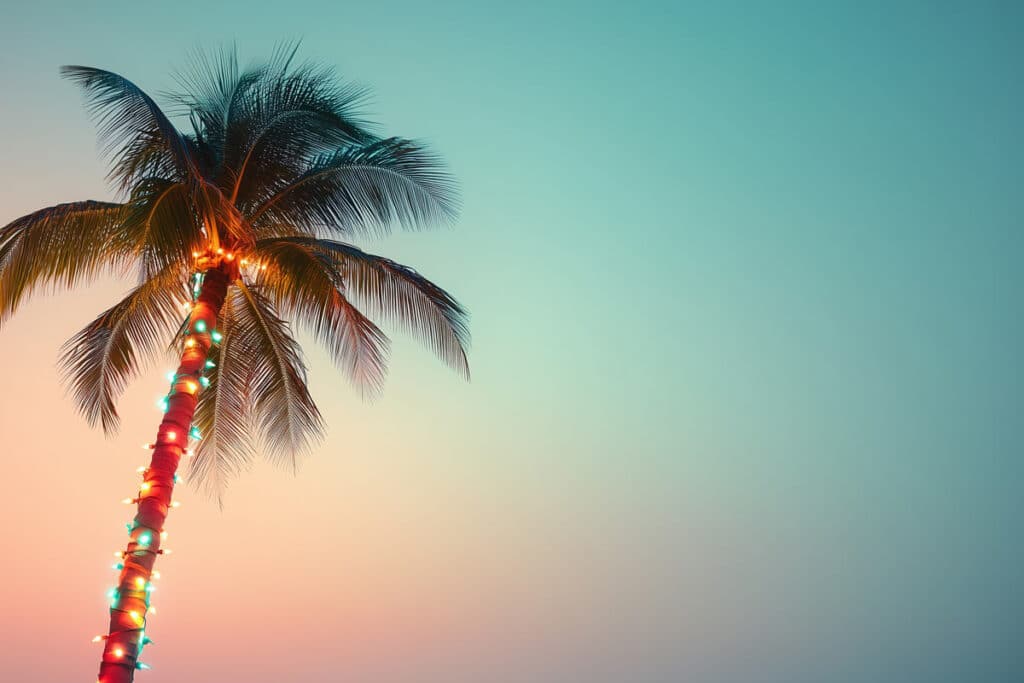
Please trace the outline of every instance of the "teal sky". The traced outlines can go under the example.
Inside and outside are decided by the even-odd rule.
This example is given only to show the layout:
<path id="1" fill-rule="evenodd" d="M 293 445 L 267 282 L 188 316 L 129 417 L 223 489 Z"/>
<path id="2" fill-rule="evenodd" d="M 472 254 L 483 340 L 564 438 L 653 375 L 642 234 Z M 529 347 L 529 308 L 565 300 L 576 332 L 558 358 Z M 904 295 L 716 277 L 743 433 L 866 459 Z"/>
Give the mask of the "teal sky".
<path id="1" fill-rule="evenodd" d="M 56 75 L 60 64 L 79 63 L 118 71 L 152 93 L 166 88 L 192 48 L 237 42 L 244 61 L 268 54 L 276 41 L 302 37 L 303 52 L 374 88 L 372 111 L 387 132 L 428 140 L 460 179 L 465 209 L 455 229 L 395 236 L 366 247 L 415 267 L 456 294 L 473 313 L 472 384 L 462 384 L 415 344 L 397 338 L 386 397 L 364 406 L 311 344 L 314 393 L 333 428 L 297 478 L 259 466 L 232 486 L 225 511 L 192 493 L 176 529 L 153 664 L 141 682 L 286 681 L 298 666 L 306 682 L 713 683 L 1004 682 L 1024 678 L 1021 403 L 1024 104 L 1024 9 L 1014 2 L 687 2 L 352 3 L 293 1 L 266 10 L 259 2 L 33 2 L 6 9 L 0 28 L 0 223 L 58 201 L 108 197 L 93 130 L 75 89 Z M 103 626 L 104 567 L 126 513 L 117 507 L 158 416 L 151 408 L 162 367 L 126 394 L 123 436 L 111 441 L 85 429 L 58 382 L 54 364 L 59 345 L 113 300 L 127 283 L 104 282 L 73 294 L 37 297 L 0 334 L 9 386 L 0 398 L 0 423 L 9 435 L 0 511 L 9 521 L 0 525 L 0 553 L 26 562 L 3 568 L 0 667 L 18 681 L 90 680 L 97 652 L 87 640 Z M 218 595 L 221 621 L 207 618 L 200 595 Z M 58 503 L 39 506 L 52 485 Z"/>

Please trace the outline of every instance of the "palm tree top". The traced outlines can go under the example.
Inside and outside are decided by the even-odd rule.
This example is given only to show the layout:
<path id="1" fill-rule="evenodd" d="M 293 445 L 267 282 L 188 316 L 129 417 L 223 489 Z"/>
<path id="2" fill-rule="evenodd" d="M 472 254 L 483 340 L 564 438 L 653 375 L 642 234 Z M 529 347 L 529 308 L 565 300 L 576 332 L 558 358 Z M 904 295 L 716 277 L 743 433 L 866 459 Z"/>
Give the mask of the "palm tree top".
<path id="1" fill-rule="evenodd" d="M 285 46 L 265 62 L 241 69 L 234 49 L 196 59 L 195 67 L 178 78 L 179 90 L 167 96 L 190 130 L 180 130 L 148 94 L 119 74 L 84 66 L 63 66 L 61 74 L 80 86 L 97 127 L 117 200 L 68 202 L 30 213 L 0 228 L 0 325 L 39 287 L 76 285 L 106 273 L 136 276 L 137 286 L 63 345 L 60 367 L 86 420 L 112 434 L 118 428 L 117 400 L 128 381 L 180 339 L 182 307 L 189 302 L 191 276 L 214 266 L 228 274 L 228 294 L 217 326 L 224 336 L 194 418 L 203 435 L 191 472 L 204 488 L 219 495 L 225 481 L 260 449 L 273 460 L 290 464 L 321 433 L 322 421 L 306 385 L 306 367 L 290 321 L 310 331 L 365 396 L 381 390 L 390 342 L 374 319 L 402 328 L 424 342 L 441 360 L 467 379 L 468 315 L 449 293 L 409 267 L 359 249 L 352 242 L 362 237 L 383 235 L 395 227 L 418 229 L 454 221 L 458 207 L 455 184 L 438 157 L 417 141 L 377 135 L 361 113 L 367 90 L 341 81 L 331 69 L 312 62 L 296 62 L 296 46 Z"/>

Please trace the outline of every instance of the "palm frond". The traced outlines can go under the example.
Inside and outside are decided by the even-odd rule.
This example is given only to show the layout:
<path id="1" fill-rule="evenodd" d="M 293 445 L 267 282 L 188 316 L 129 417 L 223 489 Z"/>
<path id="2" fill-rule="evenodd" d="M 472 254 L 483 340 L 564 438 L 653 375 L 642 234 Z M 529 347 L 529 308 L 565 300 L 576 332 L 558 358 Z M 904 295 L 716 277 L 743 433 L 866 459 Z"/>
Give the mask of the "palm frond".
<path id="1" fill-rule="evenodd" d="M 388 337 L 346 298 L 343 292 L 344 284 L 335 259 L 304 244 L 292 241 L 281 240 L 262 243 L 257 254 L 268 261 L 272 269 L 269 277 L 260 279 L 261 291 L 265 291 L 282 314 L 306 326 L 329 351 L 335 363 L 349 378 L 364 398 L 373 398 L 382 388 L 386 374 L 389 346 Z"/>
<path id="2" fill-rule="evenodd" d="M 305 363 L 299 346 L 290 333 L 287 323 L 278 316 L 271 302 L 258 291 L 251 289 L 239 280 L 237 284 L 233 328 L 240 341 L 236 349 L 244 354 L 251 371 L 250 388 L 252 398 L 253 423 L 272 463 L 290 465 L 293 470 L 297 469 L 298 457 L 321 435 L 323 427 L 322 418 L 307 388 Z"/>
<path id="3" fill-rule="evenodd" d="M 163 353 L 167 339 L 180 322 L 183 304 L 188 301 L 184 269 L 175 264 L 134 288 L 123 300 L 100 315 L 62 346 L 59 365 L 65 383 L 69 386 L 79 410 L 92 427 L 99 423 L 108 435 L 116 431 L 119 424 L 116 402 L 128 382 L 148 363 Z"/>
<path id="4" fill-rule="evenodd" d="M 186 263 L 190 260 L 192 251 L 205 240 L 200 212 L 193 204 L 194 196 L 186 182 L 159 178 L 146 178 L 137 182 L 125 207 L 125 227 L 131 241 L 133 251 L 140 260 L 144 278 L 174 263 Z"/>
<path id="5" fill-rule="evenodd" d="M 457 213 L 458 205 L 455 183 L 437 156 L 413 141 L 397 138 L 390 138 L 359 146 L 350 146 L 316 159 L 304 173 L 276 191 L 248 215 L 258 234 L 263 230 L 274 231 L 277 225 L 284 224 L 304 227 L 321 226 L 344 235 L 367 234 L 376 235 L 385 234 L 395 223 L 409 229 L 421 229 L 435 223 L 452 221 Z"/>
<path id="6" fill-rule="evenodd" d="M 375 318 L 382 318 L 405 329 L 418 338 L 446 364 L 468 380 L 470 374 L 466 352 L 469 346 L 468 313 L 450 294 L 411 268 L 382 257 L 367 253 L 349 244 L 322 239 L 302 237 L 283 237 L 257 241 L 255 254 L 275 258 L 287 248 L 283 245 L 299 245 L 333 261 L 344 288 L 342 293 L 360 309 Z M 273 279 L 277 273 L 269 273 L 267 280 Z"/>
<path id="7" fill-rule="evenodd" d="M 40 284 L 59 284 L 69 287 L 96 276 L 108 268 L 126 264 L 128 246 L 121 227 L 125 208 L 121 204 L 88 200 L 57 205 L 30 213 L 0 228 L 0 323 L 12 314 L 24 297 Z"/>
<path id="8" fill-rule="evenodd" d="M 218 319 L 217 327 L 223 336 L 221 343 L 210 348 L 209 359 L 215 364 L 205 373 L 210 385 L 200 393 L 194 420 L 202 435 L 189 466 L 189 480 L 220 503 L 228 481 L 252 462 L 255 452 L 252 436 L 252 418 L 250 385 L 252 377 L 252 369 L 244 336 L 237 333 L 235 322 L 239 296 L 236 289 L 227 298 Z"/>
<path id="9" fill-rule="evenodd" d="M 192 149 L 152 98 L 126 78 L 111 72 L 86 66 L 65 66 L 60 69 L 62 75 L 80 86 L 86 95 L 87 106 L 99 126 L 99 137 L 103 150 L 112 157 L 113 163 L 110 176 L 122 191 L 130 188 L 138 179 L 149 176 L 172 176 L 178 180 L 200 177 Z"/>

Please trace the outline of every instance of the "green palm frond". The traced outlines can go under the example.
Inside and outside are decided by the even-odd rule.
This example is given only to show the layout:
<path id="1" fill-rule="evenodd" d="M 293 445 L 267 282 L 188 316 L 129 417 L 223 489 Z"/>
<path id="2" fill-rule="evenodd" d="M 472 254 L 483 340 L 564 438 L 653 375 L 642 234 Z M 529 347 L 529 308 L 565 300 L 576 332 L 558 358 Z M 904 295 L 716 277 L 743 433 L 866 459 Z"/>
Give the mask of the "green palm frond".
<path id="1" fill-rule="evenodd" d="M 39 285 L 58 284 L 69 287 L 96 276 L 108 268 L 121 266 L 126 263 L 127 244 L 122 231 L 123 205 L 109 202 L 82 201 L 57 205 L 28 214 L 0 228 L 0 323 L 11 315 L 25 296 Z"/>
<path id="2" fill-rule="evenodd" d="M 278 310 L 291 319 L 304 324 L 329 351 L 335 363 L 349 378 L 365 399 L 376 396 L 383 387 L 389 351 L 389 341 L 386 335 L 348 300 L 343 293 L 344 284 L 335 259 L 326 254 L 315 251 L 307 245 L 293 241 L 281 240 L 262 243 L 257 255 L 268 260 L 271 267 L 270 275 L 259 279 L 261 290 L 266 292 Z"/>
<path id="3" fill-rule="evenodd" d="M 275 259 L 290 248 L 286 245 L 299 245 L 322 257 L 332 261 L 343 286 L 346 298 L 374 318 L 379 318 L 403 328 L 417 337 L 446 364 L 465 378 L 470 378 L 466 352 L 469 346 L 468 313 L 450 294 L 412 269 L 388 259 L 367 253 L 351 245 L 328 240 L 302 237 L 285 237 L 258 241 L 255 253 Z"/>
<path id="4" fill-rule="evenodd" d="M 128 382 L 149 362 L 164 354 L 167 340 L 181 320 L 183 304 L 188 301 L 185 270 L 179 266 L 167 268 L 133 289 L 123 300 L 100 315 L 62 346 L 59 365 L 64 381 L 69 387 L 79 410 L 91 425 L 99 423 L 108 435 L 116 431 L 119 424 L 116 402 Z"/>
<path id="5" fill-rule="evenodd" d="M 63 66 L 61 70 L 62 75 L 80 86 L 86 95 L 87 106 L 98 125 L 101 144 L 113 161 L 110 176 L 122 190 L 128 190 L 138 179 L 155 176 L 170 176 L 177 180 L 196 178 L 200 175 L 192 150 L 187 142 L 151 97 L 126 78 L 111 72 L 86 66 Z"/>
<path id="6" fill-rule="evenodd" d="M 232 292 L 235 297 L 233 331 L 238 338 L 238 350 L 245 355 L 244 361 L 250 365 L 253 423 L 272 463 L 289 465 L 293 470 L 297 469 L 297 459 L 322 433 L 323 425 L 320 413 L 309 393 L 306 382 L 306 369 L 301 349 L 290 333 L 287 323 L 279 317 L 272 304 L 263 294 L 238 281 Z"/>
<path id="7" fill-rule="evenodd" d="M 364 145 L 344 147 L 331 154 L 317 158 L 303 174 L 264 199 L 260 205 L 252 209 L 250 220 L 259 235 L 263 229 L 275 235 L 278 225 L 320 226 L 344 235 L 365 234 L 379 235 L 386 233 L 395 223 L 409 229 L 423 228 L 435 223 L 451 221 L 457 213 L 458 203 L 454 182 L 437 156 L 415 142 L 399 138 L 389 138 Z"/>
<path id="8" fill-rule="evenodd" d="M 159 178 L 147 178 L 136 183 L 125 209 L 125 225 L 135 254 L 139 260 L 144 276 L 161 270 L 171 264 L 188 263 L 192 253 L 204 240 L 200 215 L 193 203 L 193 195 L 185 182 Z"/>
<path id="9" fill-rule="evenodd" d="M 246 349 L 244 336 L 236 333 L 236 309 L 239 299 L 238 293 L 227 297 L 218 322 L 218 329 L 223 335 L 221 343 L 210 348 L 209 360 L 215 364 L 205 373 L 211 383 L 199 395 L 194 421 L 203 436 L 190 463 L 189 478 L 204 492 L 221 501 L 227 482 L 252 462 L 255 452 L 252 434 L 252 396 L 250 388 L 252 369 Z"/>

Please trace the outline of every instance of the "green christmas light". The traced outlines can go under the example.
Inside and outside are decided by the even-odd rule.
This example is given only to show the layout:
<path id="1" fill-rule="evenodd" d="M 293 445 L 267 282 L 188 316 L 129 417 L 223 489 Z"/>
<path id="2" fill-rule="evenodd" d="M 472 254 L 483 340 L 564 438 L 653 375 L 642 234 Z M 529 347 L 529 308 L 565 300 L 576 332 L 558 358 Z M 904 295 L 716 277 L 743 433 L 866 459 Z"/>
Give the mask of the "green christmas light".
<path id="1" fill-rule="evenodd" d="M 207 360 L 205 363 L 205 367 L 209 369 L 215 367 L 216 363 L 212 360 Z"/>
<path id="2" fill-rule="evenodd" d="M 197 426 L 192 426 L 189 433 L 191 438 L 197 439 L 201 439 L 201 433 Z"/>
<path id="3" fill-rule="evenodd" d="M 199 381 L 201 385 L 205 388 L 209 387 L 210 383 L 210 381 L 208 377 L 202 376 Z"/>
<path id="4" fill-rule="evenodd" d="M 151 543 L 152 537 L 150 533 L 146 532 L 138 536 L 138 542 L 140 545 L 147 546 Z"/>
<path id="5" fill-rule="evenodd" d="M 202 320 L 199 320 L 195 322 L 194 328 L 196 332 L 202 333 L 206 331 L 207 327 L 206 322 Z"/>
<path id="6" fill-rule="evenodd" d="M 220 343 L 223 337 L 219 331 L 214 330 L 211 334 L 211 338 L 214 343 Z"/>

